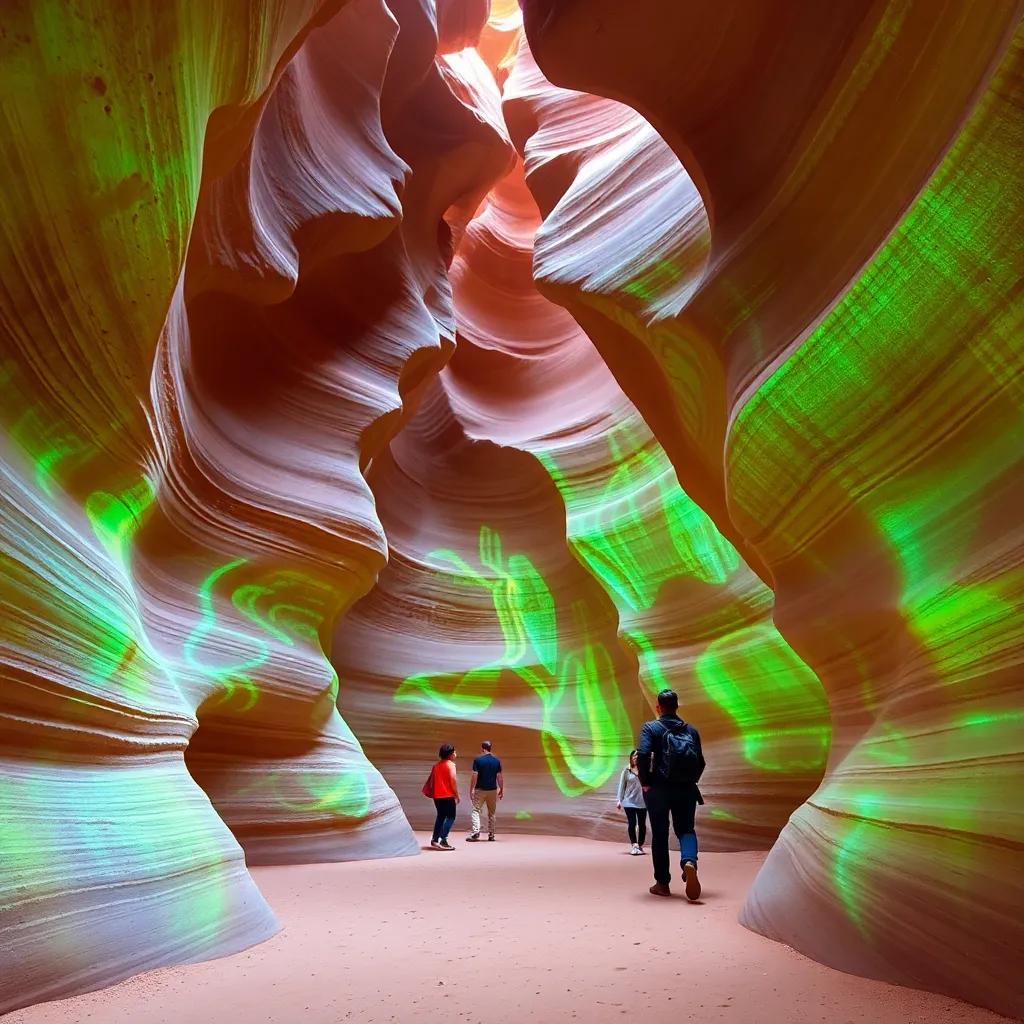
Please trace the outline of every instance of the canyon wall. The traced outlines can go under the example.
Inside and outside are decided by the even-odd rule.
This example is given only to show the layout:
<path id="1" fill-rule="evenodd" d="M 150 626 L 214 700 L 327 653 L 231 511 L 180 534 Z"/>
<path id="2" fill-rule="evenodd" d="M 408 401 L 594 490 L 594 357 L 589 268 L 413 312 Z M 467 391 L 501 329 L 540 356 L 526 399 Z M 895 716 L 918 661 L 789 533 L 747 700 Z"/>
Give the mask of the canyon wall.
<path id="1" fill-rule="evenodd" d="M 525 0 L 526 33 L 539 66 L 558 87 L 524 80 L 519 119 L 508 118 L 546 221 L 536 240 L 535 272 L 542 292 L 574 313 L 659 438 L 685 487 L 727 536 L 740 536 L 775 591 L 774 623 L 828 693 L 833 732 L 825 779 L 785 827 L 745 904 L 743 923 L 840 969 L 943 991 L 1019 1016 L 1024 1010 L 1017 972 L 1024 893 L 1017 869 L 1024 839 L 1020 797 L 1024 742 L 1021 713 L 1024 453 L 1024 292 L 1024 128 L 1021 88 L 1024 52 L 1020 4 L 889 3 L 718 5 L 646 0 L 627 8 L 611 1 Z M 647 185 L 660 166 L 642 140 L 607 152 L 590 144 L 573 109 L 598 110 L 612 99 L 630 104 L 654 125 L 692 177 L 707 214 L 711 239 L 702 248 L 688 203 Z"/>
<path id="2" fill-rule="evenodd" d="M 684 715 L 699 725 L 710 765 L 702 787 L 708 801 L 700 832 L 705 850 L 768 848 L 792 811 L 820 781 L 829 745 L 828 709 L 820 683 L 771 624 L 772 594 L 680 486 L 668 458 L 585 334 L 567 313 L 538 294 L 532 279 L 533 237 L 541 220 L 519 166 L 491 191 L 466 232 L 451 269 L 458 326 L 456 350 L 410 424 L 367 473 L 391 552 L 376 589 L 340 621 L 332 654 L 340 677 L 339 707 L 419 828 L 431 826 L 434 808 L 419 792 L 440 741 L 454 742 L 462 759 L 464 784 L 482 739 L 490 739 L 503 762 L 506 794 L 500 809 L 503 831 L 567 833 L 620 841 L 625 829 L 614 798 L 621 771 L 658 691 L 671 684 L 681 695 Z M 505 86 L 505 110 L 521 68 L 518 61 Z"/>
<path id="3" fill-rule="evenodd" d="M 442 741 L 459 746 L 462 784 L 483 738 L 505 762 L 502 830 L 624 839 L 614 787 L 658 690 L 673 685 L 709 756 L 698 826 L 703 850 L 772 849 L 742 912 L 746 925 L 840 969 L 944 991 L 1007 1013 L 1024 1014 L 1015 961 L 1022 943 L 1021 818 L 1024 446 L 1024 39 L 1018 2 L 810 1 L 707 5 L 680 0 L 248 0 L 56 5 L 36 0 L 0 14 L 0 149 L 8 172 L 0 197 L 0 1010 L 97 987 L 149 968 L 226 954 L 268 937 L 279 927 L 245 866 L 414 854 L 434 812 L 419 790 Z"/>
<path id="4" fill-rule="evenodd" d="M 388 550 L 362 470 L 401 427 L 410 395 L 448 358 L 454 339 L 446 210 L 472 207 L 511 162 L 509 143 L 477 110 L 473 83 L 443 53 L 475 20 L 454 18 L 438 37 L 433 3 L 254 3 L 149 4 L 124 19 L 106 4 L 28 5 L 3 14 L 2 83 L 4 181 L 0 350 L 0 824 L 0 1010 L 110 983 L 142 969 L 233 952 L 272 934 L 278 926 L 244 865 L 414 854 L 419 847 L 395 797 L 335 708 L 338 679 L 327 658 L 336 617 L 372 586 Z"/>

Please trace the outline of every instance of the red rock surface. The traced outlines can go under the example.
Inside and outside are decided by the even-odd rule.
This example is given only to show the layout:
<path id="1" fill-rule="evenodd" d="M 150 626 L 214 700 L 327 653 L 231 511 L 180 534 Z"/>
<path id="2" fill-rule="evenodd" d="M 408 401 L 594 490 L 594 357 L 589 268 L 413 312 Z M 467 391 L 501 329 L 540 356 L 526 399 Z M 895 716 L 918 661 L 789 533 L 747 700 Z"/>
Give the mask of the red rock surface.
<path id="1" fill-rule="evenodd" d="M 1024 448 L 1024 134 L 1022 5 L 1015 0 L 721 4 L 671 0 L 277 0 L 59 5 L 29 0 L 0 14 L 0 585 L 0 1011 L 109 984 L 144 969 L 226 955 L 269 937 L 280 925 L 246 867 L 413 855 L 432 810 L 418 790 L 441 741 L 457 743 L 464 789 L 478 741 L 491 738 L 507 769 L 502 830 L 620 838 L 614 785 L 657 690 L 672 684 L 707 747 L 702 850 L 771 850 L 743 904 L 742 923 L 829 965 L 1021 1014 L 1021 816 Z"/>
<path id="2" fill-rule="evenodd" d="M 663 450 L 574 319 L 535 291 L 531 268 L 539 215 L 518 169 L 491 192 L 469 227 L 450 270 L 458 319 L 457 350 L 412 422 L 368 473 L 392 554 L 374 592 L 341 621 L 333 650 L 341 682 L 338 704 L 375 765 L 393 782 L 415 826 L 429 826 L 434 808 L 418 795 L 437 737 L 451 739 L 462 753 L 464 780 L 482 738 L 491 739 L 507 768 L 508 798 L 500 809 L 503 829 L 613 837 L 623 828 L 614 795 L 622 765 L 658 690 L 670 681 L 678 687 L 688 716 L 699 723 L 712 766 L 703 785 L 714 813 L 701 824 L 706 849 L 747 849 L 770 844 L 792 811 L 818 783 L 827 750 L 828 722 L 821 686 L 771 626 L 771 595 L 681 490 Z M 530 614 L 529 600 L 548 603 L 550 615 Z M 738 690 L 749 694 L 743 708 L 732 698 Z M 506 98 L 520 74 L 518 66 L 506 85 Z"/>
<path id="3" fill-rule="evenodd" d="M 499 119 L 477 109 L 476 84 L 457 58 L 438 57 L 433 6 L 354 0 L 347 5 L 234 5 L 218 14 L 218 32 L 197 9 L 190 21 L 153 10 L 130 24 L 101 11 L 86 23 L 74 11 L 13 13 L 4 94 L 12 130 L 3 143 L 14 175 L 5 188 L 3 374 L 3 579 L 0 803 L 5 870 L 0 880 L 1 1009 L 109 983 L 141 969 L 234 951 L 272 934 L 277 925 L 244 864 L 392 856 L 418 849 L 400 806 L 336 710 L 337 678 L 326 657 L 333 622 L 374 583 L 388 549 L 361 471 L 401 426 L 405 399 L 445 362 L 454 338 L 444 214 L 462 202 L 470 208 L 512 161 Z M 47 69 L 72 61 L 64 90 L 45 86 Z M 139 36 L 138 54 L 119 45 L 126 29 Z"/>
<path id="4" fill-rule="evenodd" d="M 526 0 L 526 29 L 536 61 L 555 84 L 626 101 L 651 120 L 696 183 L 711 226 L 708 259 L 678 291 L 695 260 L 673 254 L 668 275 L 655 246 L 626 261 L 611 251 L 637 213 L 623 198 L 628 178 L 639 195 L 644 174 L 590 152 L 568 162 L 553 184 L 539 169 L 533 187 L 549 211 L 537 247 L 538 286 L 575 313 L 631 398 L 648 391 L 634 367 L 671 384 L 651 422 L 687 489 L 723 530 L 740 532 L 775 589 L 774 622 L 825 686 L 834 734 L 824 781 L 783 831 L 744 905 L 743 922 L 842 969 L 953 993 L 1014 1014 L 1024 1009 L 1014 970 L 1024 892 L 1014 867 L 1024 840 L 1019 792 L 1024 736 L 1019 712 L 1022 620 L 1021 507 L 1021 275 L 1024 257 L 1020 83 L 1024 48 L 1019 5 L 835 4 L 708 5 L 649 0 L 633 5 Z M 515 135 L 530 168 L 549 159 L 554 120 L 578 100 L 538 88 Z"/>

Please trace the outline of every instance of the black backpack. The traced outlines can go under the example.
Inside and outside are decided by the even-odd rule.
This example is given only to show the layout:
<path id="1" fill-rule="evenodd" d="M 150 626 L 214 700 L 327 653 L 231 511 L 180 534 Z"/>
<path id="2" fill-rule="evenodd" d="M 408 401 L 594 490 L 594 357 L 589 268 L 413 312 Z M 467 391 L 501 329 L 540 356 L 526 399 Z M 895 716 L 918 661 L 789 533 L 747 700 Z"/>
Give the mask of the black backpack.
<path id="1" fill-rule="evenodd" d="M 656 769 L 660 776 L 672 785 L 696 784 L 700 778 L 704 767 L 702 754 L 699 743 L 690 727 L 684 723 L 671 727 L 660 721 L 663 730 L 661 738 L 660 755 L 657 760 Z"/>

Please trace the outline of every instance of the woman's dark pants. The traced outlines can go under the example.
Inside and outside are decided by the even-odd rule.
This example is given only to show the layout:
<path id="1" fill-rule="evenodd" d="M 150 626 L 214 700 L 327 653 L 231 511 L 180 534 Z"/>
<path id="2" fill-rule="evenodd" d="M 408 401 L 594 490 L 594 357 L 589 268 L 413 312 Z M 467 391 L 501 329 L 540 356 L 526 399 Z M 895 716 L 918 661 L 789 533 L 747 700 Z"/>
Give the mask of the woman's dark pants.
<path id="1" fill-rule="evenodd" d="M 630 842 L 637 845 L 643 846 L 646 839 L 646 832 L 647 810 L 643 808 L 624 807 L 628 823 L 628 834 Z"/>
<path id="2" fill-rule="evenodd" d="M 437 813 L 432 836 L 432 843 L 447 839 L 456 817 L 456 801 L 454 797 L 433 798 Z"/>

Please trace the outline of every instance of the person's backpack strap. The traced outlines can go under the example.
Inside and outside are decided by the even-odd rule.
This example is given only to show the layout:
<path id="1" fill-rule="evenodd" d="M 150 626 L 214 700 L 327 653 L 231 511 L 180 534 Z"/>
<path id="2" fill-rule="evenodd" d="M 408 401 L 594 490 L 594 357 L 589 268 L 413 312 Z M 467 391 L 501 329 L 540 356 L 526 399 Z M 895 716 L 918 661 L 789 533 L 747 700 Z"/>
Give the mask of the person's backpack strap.
<path id="1" fill-rule="evenodd" d="M 659 727 L 660 731 L 657 738 L 658 747 L 656 751 L 652 751 L 652 771 L 662 775 L 662 768 L 666 765 L 668 753 L 666 744 L 666 740 L 669 730 L 660 720 L 655 720 L 653 724 Z"/>

